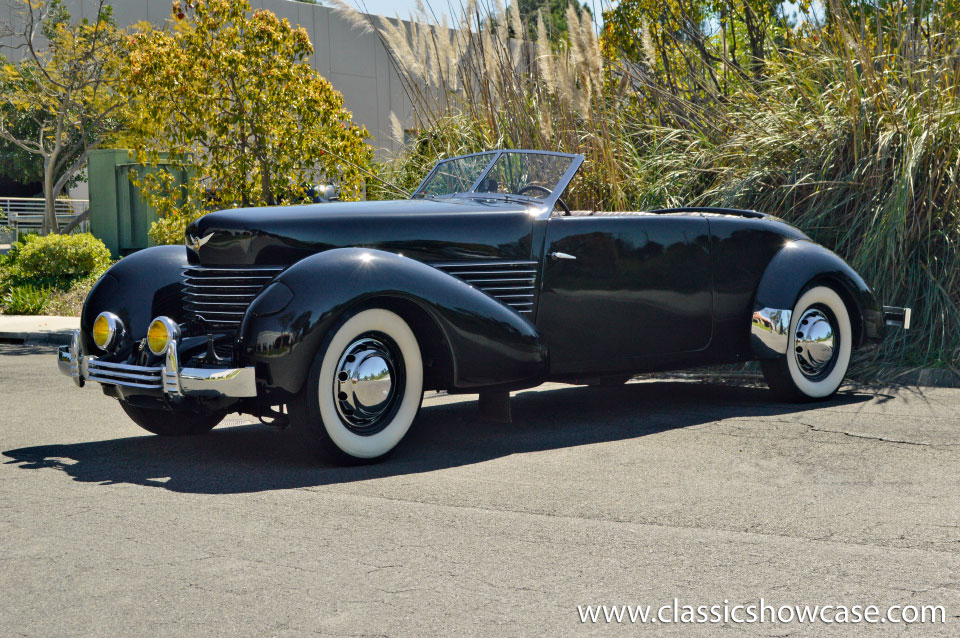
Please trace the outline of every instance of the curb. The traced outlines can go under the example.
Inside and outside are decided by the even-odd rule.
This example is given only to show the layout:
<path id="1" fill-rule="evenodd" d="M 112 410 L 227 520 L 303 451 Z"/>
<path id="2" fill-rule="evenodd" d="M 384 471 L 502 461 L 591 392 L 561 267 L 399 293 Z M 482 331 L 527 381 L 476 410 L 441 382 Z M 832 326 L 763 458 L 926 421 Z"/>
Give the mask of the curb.
<path id="1" fill-rule="evenodd" d="M 932 368 L 920 368 L 893 377 L 890 381 L 897 385 L 917 386 L 951 388 L 960 388 L 960 376 L 948 369 Z"/>
<path id="2" fill-rule="evenodd" d="M 36 346 L 47 345 L 51 346 L 60 345 L 69 345 L 72 333 L 68 332 L 0 332 L 0 344 L 6 344 L 30 346 Z"/>

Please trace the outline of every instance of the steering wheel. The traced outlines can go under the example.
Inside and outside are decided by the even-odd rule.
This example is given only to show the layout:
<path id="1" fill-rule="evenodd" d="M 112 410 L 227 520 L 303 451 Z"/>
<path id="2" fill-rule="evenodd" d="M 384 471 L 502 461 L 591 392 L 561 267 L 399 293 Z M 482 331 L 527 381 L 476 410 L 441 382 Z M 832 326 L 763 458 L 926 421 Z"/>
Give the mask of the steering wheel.
<path id="1" fill-rule="evenodd" d="M 552 190 L 538 184 L 528 184 L 519 190 L 518 195 L 522 195 L 531 190 L 539 191 L 548 196 L 552 194 Z M 557 203 L 564 212 L 564 214 L 569 216 L 571 214 L 570 210 L 566 204 L 562 199 L 558 198 Z"/>

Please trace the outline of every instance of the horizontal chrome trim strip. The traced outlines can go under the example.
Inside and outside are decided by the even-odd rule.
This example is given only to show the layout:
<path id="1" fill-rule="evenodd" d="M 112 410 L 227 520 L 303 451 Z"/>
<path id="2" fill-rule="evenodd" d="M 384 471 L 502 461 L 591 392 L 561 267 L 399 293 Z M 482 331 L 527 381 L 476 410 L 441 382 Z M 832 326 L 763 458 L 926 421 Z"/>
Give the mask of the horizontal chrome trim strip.
<path id="1" fill-rule="evenodd" d="M 158 373 L 163 370 L 161 366 L 153 367 L 140 366 L 108 362 L 97 359 L 91 358 L 90 363 L 91 366 L 97 366 L 107 368 L 111 368 L 119 370 L 128 370 L 132 372 L 137 372 L 148 371 Z"/>
<path id="2" fill-rule="evenodd" d="M 184 300 L 184 303 L 188 305 L 199 306 L 241 306 L 245 308 L 250 305 L 250 301 L 195 301 L 191 299 L 189 300 Z"/>
<path id="3" fill-rule="evenodd" d="M 437 262 L 424 262 L 435 268 L 453 268 L 468 267 L 475 268 L 479 267 L 532 266 L 539 266 L 538 262 L 534 261 L 511 261 L 489 260 L 482 260 L 478 261 Z"/>
<path id="4" fill-rule="evenodd" d="M 528 277 L 526 278 L 512 278 L 490 279 L 463 279 L 468 283 L 473 284 L 496 283 L 508 283 L 515 282 L 519 283 L 526 282 L 531 282 L 531 286 L 534 279 L 534 277 Z"/>
<path id="5" fill-rule="evenodd" d="M 535 270 L 505 270 L 501 271 L 493 270 L 487 270 L 485 271 L 459 271 L 448 273 L 450 274 L 454 274 L 459 277 L 462 276 L 483 276 L 506 275 L 528 275 L 535 278 L 536 272 Z"/>
<path id="6" fill-rule="evenodd" d="M 244 310 L 213 310 L 209 308 L 188 308 L 184 305 L 184 310 L 192 310 L 195 312 L 201 312 L 210 315 L 226 315 L 230 317 L 243 316 L 245 312 Z"/>
<path id="7" fill-rule="evenodd" d="M 192 281 L 201 281 L 205 282 L 212 281 L 233 281 L 238 280 L 245 281 L 249 281 L 253 280 L 258 281 L 268 281 L 274 278 L 273 275 L 261 276 L 245 275 L 247 276 L 227 276 L 205 277 L 195 277 L 187 276 L 185 278 L 188 283 Z"/>
<path id="8" fill-rule="evenodd" d="M 481 288 L 486 292 L 495 291 L 532 291 L 534 288 L 534 286 L 531 285 L 527 286 L 516 286 L 494 287 L 485 287 Z"/>
<path id="9" fill-rule="evenodd" d="M 140 374 L 135 374 L 127 372 L 110 372 L 104 368 L 100 368 L 91 363 L 89 367 L 90 373 L 101 376 L 123 380 L 136 380 L 152 382 L 155 381 L 158 383 L 162 380 L 160 375 Z"/>
<path id="10" fill-rule="evenodd" d="M 228 293 L 219 293 L 213 294 L 193 292 L 186 291 L 184 293 L 184 297 L 189 297 L 194 296 L 202 298 L 208 298 L 212 297 L 221 298 L 251 299 L 257 295 L 254 293 L 238 293 L 234 294 Z"/>
<path id="11" fill-rule="evenodd" d="M 192 288 L 207 289 L 221 289 L 228 288 L 226 289 L 247 288 L 255 288 L 258 290 L 264 287 L 260 284 L 238 285 L 197 284 L 186 282 L 185 281 L 184 286 Z"/>
<path id="12" fill-rule="evenodd" d="M 211 272 L 256 272 L 260 271 L 279 272 L 283 270 L 283 267 L 271 266 L 247 266 L 228 268 L 230 267 L 217 267 L 195 266 L 185 267 L 183 272 L 198 272 L 202 273 Z"/>
<path id="13" fill-rule="evenodd" d="M 149 389 L 154 389 L 158 390 L 162 389 L 162 383 L 159 378 L 155 384 L 146 384 L 123 380 L 110 379 L 99 377 L 91 373 L 88 377 L 88 380 L 111 385 L 119 385 L 126 386 Z"/>

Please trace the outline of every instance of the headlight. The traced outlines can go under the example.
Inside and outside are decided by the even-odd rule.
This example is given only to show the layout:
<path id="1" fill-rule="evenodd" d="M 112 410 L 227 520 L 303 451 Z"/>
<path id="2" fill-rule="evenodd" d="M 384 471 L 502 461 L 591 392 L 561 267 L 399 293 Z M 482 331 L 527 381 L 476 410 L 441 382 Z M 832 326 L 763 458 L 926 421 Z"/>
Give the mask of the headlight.
<path id="1" fill-rule="evenodd" d="M 147 344 L 150 351 L 155 355 L 159 356 L 165 353 L 171 341 L 180 338 L 180 331 L 176 322 L 168 317 L 161 316 L 154 319 L 149 326 L 147 336 Z"/>
<path id="2" fill-rule="evenodd" d="M 101 349 L 108 351 L 113 350 L 119 343 L 124 331 L 124 327 L 122 321 L 114 313 L 108 312 L 102 312 L 94 321 L 92 332 L 92 337 L 96 345 Z"/>

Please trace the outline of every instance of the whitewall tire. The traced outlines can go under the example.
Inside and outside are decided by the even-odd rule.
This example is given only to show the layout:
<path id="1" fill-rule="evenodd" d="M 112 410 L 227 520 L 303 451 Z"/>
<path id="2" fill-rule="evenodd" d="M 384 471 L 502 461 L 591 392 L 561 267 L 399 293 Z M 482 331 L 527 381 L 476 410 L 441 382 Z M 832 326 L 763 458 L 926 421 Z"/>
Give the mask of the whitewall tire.
<path id="1" fill-rule="evenodd" d="M 321 457 L 338 462 L 371 462 L 381 459 L 391 452 L 409 430 L 419 410 L 423 392 L 423 369 L 420 349 L 415 334 L 399 315 L 383 308 L 371 308 L 343 317 L 331 330 L 318 351 L 303 390 L 290 407 L 291 417 L 296 425 L 311 429 L 318 439 Z"/>
<path id="2" fill-rule="evenodd" d="M 848 370 L 853 346 L 853 333 L 848 309 L 839 294 L 830 287 L 821 285 L 808 288 L 797 301 L 793 309 L 790 325 L 787 354 L 779 359 L 762 361 L 761 365 L 768 384 L 778 397 L 784 400 L 812 400 L 829 398 L 838 390 Z"/>

